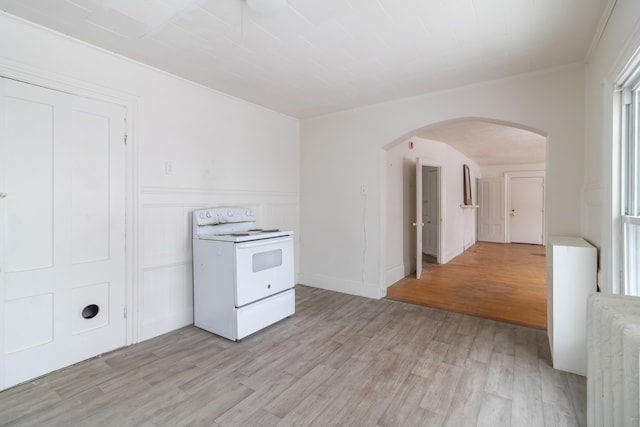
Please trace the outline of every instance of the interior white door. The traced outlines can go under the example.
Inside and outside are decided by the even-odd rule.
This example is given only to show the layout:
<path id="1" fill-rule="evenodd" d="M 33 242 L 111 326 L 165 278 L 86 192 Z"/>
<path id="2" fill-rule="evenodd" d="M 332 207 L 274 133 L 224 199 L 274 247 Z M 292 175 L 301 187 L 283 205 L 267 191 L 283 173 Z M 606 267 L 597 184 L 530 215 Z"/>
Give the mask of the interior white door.
<path id="1" fill-rule="evenodd" d="M 422 221 L 422 216 L 423 179 L 422 175 L 423 171 L 421 159 L 417 158 L 416 161 L 416 193 L 415 197 L 416 213 L 416 222 L 413 223 L 416 229 L 416 278 L 420 279 L 422 272 L 422 243 L 423 245 L 422 236 L 424 223 Z"/>
<path id="2" fill-rule="evenodd" d="M 488 242 L 495 242 L 502 243 L 506 242 L 505 209 L 504 178 L 500 177 L 494 178 L 484 178 L 480 180 L 479 196 L 478 223 L 478 240 Z"/>
<path id="3" fill-rule="evenodd" d="M 7 79 L 0 79 L 0 192 L 5 195 L 0 200 L 0 302 L 1 388 L 5 388 L 126 344 L 125 297 L 125 172 L 126 154 L 124 142 L 125 108 Z"/>
<path id="4" fill-rule="evenodd" d="M 437 246 L 438 242 L 437 238 L 438 226 L 438 169 L 430 166 L 423 166 L 423 190 L 422 201 L 423 205 L 422 210 L 423 218 L 422 223 L 424 224 L 423 233 L 423 253 L 437 257 Z"/>
<path id="5" fill-rule="evenodd" d="M 510 242 L 517 243 L 543 244 L 544 194 L 544 177 L 535 176 L 537 177 L 512 177 L 510 181 Z"/>

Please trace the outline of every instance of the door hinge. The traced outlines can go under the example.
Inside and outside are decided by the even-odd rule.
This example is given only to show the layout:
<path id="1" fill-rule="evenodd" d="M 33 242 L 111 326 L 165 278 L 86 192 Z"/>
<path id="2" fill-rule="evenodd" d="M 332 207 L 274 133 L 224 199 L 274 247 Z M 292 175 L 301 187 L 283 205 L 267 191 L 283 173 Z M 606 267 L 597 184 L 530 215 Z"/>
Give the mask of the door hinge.
<path id="1" fill-rule="evenodd" d="M 125 306 L 123 310 L 123 316 L 126 320 L 127 316 L 127 307 Z"/>
<path id="2" fill-rule="evenodd" d="M 125 146 L 127 144 L 127 140 L 128 136 L 126 132 L 124 135 L 124 142 Z"/>

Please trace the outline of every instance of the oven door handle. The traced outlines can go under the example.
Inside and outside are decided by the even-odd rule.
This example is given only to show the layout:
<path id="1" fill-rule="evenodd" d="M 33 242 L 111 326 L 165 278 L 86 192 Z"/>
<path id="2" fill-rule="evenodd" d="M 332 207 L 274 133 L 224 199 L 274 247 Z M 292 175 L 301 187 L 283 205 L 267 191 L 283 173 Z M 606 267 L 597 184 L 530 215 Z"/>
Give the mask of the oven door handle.
<path id="1" fill-rule="evenodd" d="M 266 239 L 259 241 L 245 243 L 241 243 L 237 245 L 238 249 L 244 249 L 258 247 L 272 245 L 292 241 L 292 237 L 282 237 L 280 238 L 276 238 Z"/>

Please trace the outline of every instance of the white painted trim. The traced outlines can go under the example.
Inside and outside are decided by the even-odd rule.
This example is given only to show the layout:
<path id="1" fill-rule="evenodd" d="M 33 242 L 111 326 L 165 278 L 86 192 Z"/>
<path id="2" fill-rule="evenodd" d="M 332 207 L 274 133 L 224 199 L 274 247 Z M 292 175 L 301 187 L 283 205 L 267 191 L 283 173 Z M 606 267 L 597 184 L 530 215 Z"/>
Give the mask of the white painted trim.
<path id="1" fill-rule="evenodd" d="M 303 285 L 338 292 L 375 299 L 380 299 L 386 296 L 386 289 L 383 293 L 379 288 L 378 285 L 373 283 L 368 283 L 363 286 L 362 281 L 352 281 L 328 276 L 309 274 L 300 274 L 299 279 L 299 283 Z"/>
<path id="2" fill-rule="evenodd" d="M 0 57 L 0 76 L 70 94 L 119 105 L 125 108 L 128 138 L 126 148 L 126 200 L 125 204 L 126 226 L 125 251 L 126 272 L 125 287 L 127 312 L 126 327 L 126 345 L 137 343 L 138 333 L 137 323 L 138 311 L 138 293 L 139 275 L 135 274 L 138 269 L 139 262 L 137 254 L 139 222 L 138 213 L 138 194 L 137 187 L 139 180 L 137 129 L 137 97 L 133 95 L 101 86 L 92 84 L 44 70 L 35 68 Z"/>
<path id="3" fill-rule="evenodd" d="M 384 292 L 386 296 L 386 287 L 390 286 L 407 276 L 411 273 L 411 262 L 404 262 L 389 268 L 386 272 L 384 279 L 385 288 Z"/>
<path id="4" fill-rule="evenodd" d="M 5 390 L 5 339 L 5 302 L 6 276 L 4 271 L 0 271 L 1 278 L 0 285 L 0 329 L 0 356 L 0 390 Z M 5 83 L 4 79 L 0 79 L 0 141 L 5 137 L 5 128 L 1 121 L 5 116 L 4 112 L 5 106 L 4 98 L 5 92 Z M 4 267 L 6 253 L 5 249 L 0 247 L 0 267 Z M 0 209 L 5 212 L 2 216 L 3 220 L 0 224 L 0 226 L 4 226 L 6 219 L 5 203 L 0 200 Z M 0 156 L 4 156 L 3 148 L 6 146 L 0 143 Z M 0 238 L 4 238 L 6 234 L 6 228 L 0 232 Z M 4 184 L 4 179 L 0 179 L 0 185 Z M 0 187 L 0 192 L 5 189 Z M 5 245 L 0 243 L 3 247 Z"/>
<path id="5" fill-rule="evenodd" d="M 127 108 L 127 133 L 128 137 L 127 146 L 127 190 L 126 213 L 127 217 L 126 226 L 127 237 L 126 242 L 127 270 L 127 344 L 139 343 L 139 329 L 138 324 L 140 316 L 140 255 L 140 248 L 139 232 L 141 228 L 139 210 L 140 203 L 139 192 L 140 171 L 139 167 L 138 120 L 138 100 L 130 102 Z"/>
<path id="6" fill-rule="evenodd" d="M 90 83 L 47 70 L 41 69 L 0 57 L 0 76 L 30 84 L 47 88 L 62 92 L 128 107 L 137 102 L 137 96 L 121 91 L 114 90 L 108 87 Z"/>
<path id="7" fill-rule="evenodd" d="M 504 211 L 505 219 L 505 236 L 507 244 L 511 242 L 511 231 L 509 206 L 511 206 L 511 182 L 512 178 L 531 177 L 541 177 L 543 180 L 543 208 L 542 229 L 543 233 L 542 238 L 542 245 L 546 245 L 547 237 L 546 225 L 547 221 L 546 196 L 547 193 L 546 188 L 546 180 L 545 171 L 521 171 L 517 172 L 504 172 L 505 182 L 505 213 Z"/>
<path id="8" fill-rule="evenodd" d="M 610 19 L 616 4 L 618 0 L 609 0 L 602 14 L 595 33 L 590 44 L 589 48 L 585 57 L 587 62 L 591 59 L 595 51 L 598 46 L 603 34 Z"/>
<path id="9" fill-rule="evenodd" d="M 379 245 L 377 253 L 379 269 L 378 280 L 379 294 L 386 298 L 386 291 L 389 284 L 389 277 L 393 277 L 393 273 L 387 272 L 386 261 L 386 255 L 385 257 L 387 242 L 387 183 L 386 176 L 387 150 L 381 149 L 379 152 L 379 171 L 378 175 L 380 194 L 378 210 L 379 214 Z"/>
<path id="10" fill-rule="evenodd" d="M 445 253 L 443 255 L 442 259 L 441 264 L 446 264 L 459 255 L 461 255 L 464 251 L 464 245 L 460 245 L 462 246 L 452 248 Z"/>
<path id="11" fill-rule="evenodd" d="M 638 225 L 640 225 L 640 217 L 636 216 L 626 216 L 622 218 L 622 222 L 625 224 Z"/>
<path id="12" fill-rule="evenodd" d="M 445 169 L 443 163 L 427 158 L 419 158 L 421 166 L 433 167 L 437 169 L 438 177 L 438 211 L 437 215 L 439 220 L 438 223 L 437 264 L 445 263 L 444 248 L 443 242 L 445 241 L 444 230 L 446 230 L 446 217 L 444 214 L 444 202 L 446 198 L 445 183 L 444 184 Z M 421 201 L 416 200 L 416 204 Z"/>
<path id="13" fill-rule="evenodd" d="M 603 235 L 603 241 L 608 247 L 608 255 L 602 261 L 601 285 L 603 291 L 618 294 L 622 293 L 622 260 L 623 248 L 621 214 L 621 140 L 622 136 L 619 127 L 614 125 L 614 119 L 619 124 L 621 119 L 621 92 L 617 92 L 612 82 L 603 82 L 603 95 L 609 102 L 605 101 L 603 109 L 604 114 L 603 121 L 603 163 L 604 167 L 603 176 L 603 206 L 603 225 L 602 229 Z"/>
<path id="14" fill-rule="evenodd" d="M 622 85 L 635 71 L 640 64 L 640 21 L 635 26 L 629 37 L 605 76 L 605 82 L 612 82 L 616 85 Z"/>
<path id="15" fill-rule="evenodd" d="M 599 282 L 602 291 L 617 294 L 622 293 L 622 241 L 621 237 L 622 229 L 620 191 L 620 163 L 621 137 L 618 126 L 613 123 L 619 123 L 621 116 L 620 106 L 621 102 L 620 94 L 616 89 L 624 84 L 640 67 L 640 21 L 634 28 L 620 52 L 602 81 L 603 92 L 603 121 L 602 132 L 603 150 L 602 154 L 604 167 L 602 187 L 603 191 L 602 197 L 604 201 L 602 205 L 602 241 L 604 246 L 601 251 L 603 254 Z"/>

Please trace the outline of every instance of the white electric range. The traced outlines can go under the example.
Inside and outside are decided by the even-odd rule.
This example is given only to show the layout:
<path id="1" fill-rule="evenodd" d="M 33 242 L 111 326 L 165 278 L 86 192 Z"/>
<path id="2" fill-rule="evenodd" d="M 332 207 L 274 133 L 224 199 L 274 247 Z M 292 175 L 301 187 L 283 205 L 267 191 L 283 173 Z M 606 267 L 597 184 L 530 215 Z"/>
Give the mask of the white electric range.
<path id="1" fill-rule="evenodd" d="M 295 309 L 293 232 L 274 229 L 257 229 L 255 215 L 251 209 L 234 207 L 200 209 L 193 212 L 193 263 L 194 285 L 194 325 L 234 341 L 239 340 L 294 313 Z"/>

